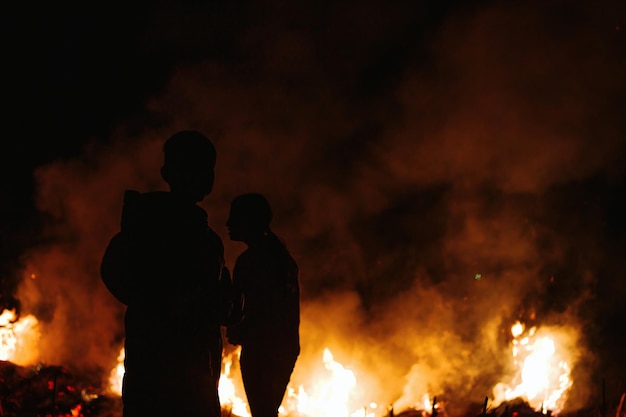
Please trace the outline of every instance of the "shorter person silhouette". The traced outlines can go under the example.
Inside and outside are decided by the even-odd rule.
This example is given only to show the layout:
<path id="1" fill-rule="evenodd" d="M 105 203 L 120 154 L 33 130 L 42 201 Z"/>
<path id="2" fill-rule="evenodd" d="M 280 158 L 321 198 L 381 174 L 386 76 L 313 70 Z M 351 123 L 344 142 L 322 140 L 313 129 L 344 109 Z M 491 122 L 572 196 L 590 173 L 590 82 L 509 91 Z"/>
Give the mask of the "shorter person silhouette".
<path id="1" fill-rule="evenodd" d="M 227 327 L 227 340 L 234 345 L 241 345 L 240 367 L 245 390 L 252 417 L 276 417 L 300 351 L 299 332 L 300 315 L 298 266 L 284 244 L 270 229 L 272 213 L 269 203 L 263 195 L 254 193 L 241 194 L 232 201 L 227 225 L 231 240 L 244 242 L 248 248 L 237 258 L 233 271 L 233 283 L 241 289 L 245 300 L 244 317 L 240 323 Z"/>

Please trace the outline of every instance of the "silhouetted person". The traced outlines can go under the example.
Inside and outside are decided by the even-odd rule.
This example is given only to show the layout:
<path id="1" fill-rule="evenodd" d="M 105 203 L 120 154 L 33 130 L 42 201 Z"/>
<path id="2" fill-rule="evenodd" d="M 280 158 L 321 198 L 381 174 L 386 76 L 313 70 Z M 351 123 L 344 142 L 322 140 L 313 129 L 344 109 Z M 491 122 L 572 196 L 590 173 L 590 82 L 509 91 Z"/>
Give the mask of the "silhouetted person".
<path id="1" fill-rule="evenodd" d="M 122 396 L 124 417 L 215 417 L 221 415 L 217 386 L 221 368 L 222 345 L 220 327 L 230 307 L 223 296 L 230 283 L 230 276 L 224 265 L 223 244 L 220 238 L 207 224 L 207 213 L 197 204 L 210 194 L 213 188 L 216 150 L 208 138 L 196 131 L 182 131 L 169 138 L 164 145 L 164 162 L 160 175 L 169 184 L 170 192 L 126 192 L 120 232 L 114 236 L 106 250 L 101 267 L 102 279 L 113 295 L 127 306 L 125 316 L 125 371 Z"/>
<path id="2" fill-rule="evenodd" d="M 227 327 L 227 337 L 230 343 L 242 346 L 240 365 L 248 403 L 253 417 L 276 417 L 300 351 L 299 334 L 300 313 L 299 298 L 298 266 L 283 243 L 270 229 L 272 214 L 270 206 L 263 195 L 251 193 L 238 196 L 232 201 L 227 225 L 231 240 L 244 242 L 248 248 L 237 258 L 233 272 L 233 283 L 242 290 L 245 301 L 243 322 Z"/>

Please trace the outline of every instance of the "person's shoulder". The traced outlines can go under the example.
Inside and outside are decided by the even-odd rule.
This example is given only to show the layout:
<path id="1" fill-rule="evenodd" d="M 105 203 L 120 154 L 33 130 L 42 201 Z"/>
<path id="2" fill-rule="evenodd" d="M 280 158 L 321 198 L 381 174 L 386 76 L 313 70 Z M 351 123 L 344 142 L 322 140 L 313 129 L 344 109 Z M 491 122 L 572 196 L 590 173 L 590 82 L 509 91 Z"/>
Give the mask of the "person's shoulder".
<path id="1" fill-rule="evenodd" d="M 157 191 L 141 192 L 134 190 L 125 190 L 125 198 L 127 197 L 139 202 L 146 204 L 149 203 L 163 203 L 168 202 L 171 198 L 171 193 L 166 191 Z"/>
<path id="2" fill-rule="evenodd" d="M 220 236 L 209 226 L 207 228 L 207 235 L 212 239 L 222 242 L 222 240 Z"/>
<path id="3" fill-rule="evenodd" d="M 157 212 L 169 213 L 175 215 L 188 217 L 190 219 L 199 220 L 206 223 L 207 216 L 207 212 L 201 207 L 196 204 L 191 204 L 187 201 L 182 199 L 175 194 L 167 191 L 153 191 L 142 193 L 134 198 L 142 208 L 148 211 L 153 210 Z"/>
<path id="4" fill-rule="evenodd" d="M 257 260 L 258 258 L 259 260 L 259 255 L 256 250 L 249 248 L 247 248 L 239 254 L 236 259 L 236 264 L 239 265 L 248 265 L 255 264 Z"/>
<path id="5" fill-rule="evenodd" d="M 211 227 L 207 227 L 207 235 L 210 241 L 222 251 L 224 250 L 224 247 L 223 242 L 221 238 Z"/>
<path id="6" fill-rule="evenodd" d="M 282 239 L 275 235 L 271 235 L 266 239 L 265 250 L 268 255 L 273 257 L 285 259 L 289 258 L 293 259 L 290 252 L 285 243 Z"/>
<path id="7" fill-rule="evenodd" d="M 128 207 L 133 207 L 142 212 L 157 210 L 172 204 L 171 203 L 171 197 L 169 192 L 162 191 L 140 192 L 136 190 L 126 190 L 124 194 L 124 204 Z"/>

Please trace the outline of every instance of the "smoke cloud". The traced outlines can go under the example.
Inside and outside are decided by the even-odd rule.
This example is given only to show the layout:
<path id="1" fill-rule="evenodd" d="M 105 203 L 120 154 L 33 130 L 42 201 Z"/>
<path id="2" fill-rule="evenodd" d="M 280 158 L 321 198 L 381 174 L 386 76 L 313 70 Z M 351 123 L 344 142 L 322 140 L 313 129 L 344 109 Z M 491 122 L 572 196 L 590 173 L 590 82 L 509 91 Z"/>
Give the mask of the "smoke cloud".
<path id="1" fill-rule="evenodd" d="M 606 225 L 611 219 L 606 196 L 623 186 L 624 118 L 616 109 L 626 93 L 623 31 L 618 26 L 625 10 L 614 2 L 584 6 L 531 2 L 464 8 L 455 13 L 401 6 L 324 5 L 313 11 L 274 3 L 266 10 L 246 10 L 258 19 L 239 21 L 236 33 L 228 33 L 229 58 L 210 56 L 178 67 L 163 91 L 147 100 L 146 115 L 159 124 L 121 125 L 106 144 L 90 142 L 80 159 L 55 162 L 37 171 L 39 210 L 48 218 L 47 243 L 27 253 L 27 272 L 19 296 L 25 310 L 34 312 L 45 327 L 41 355 L 45 361 L 111 369 L 123 338 L 122 309 L 100 282 L 98 268 L 105 246 L 118 228 L 124 189 L 166 189 L 159 176 L 162 142 L 178 129 L 199 129 L 212 138 L 218 150 L 217 180 L 213 194 L 204 202 L 212 227 L 223 237 L 229 266 L 243 248 L 228 241 L 224 224 L 231 198 L 248 191 L 265 193 L 275 210 L 274 229 L 284 240 L 301 266 L 303 354 L 292 379 L 304 380 L 324 348 L 329 347 L 337 360 L 355 371 L 362 390 L 355 401 L 414 406 L 424 393 L 443 396 L 453 410 L 483 399 L 507 374 L 509 327 L 517 320 L 540 326 L 555 326 L 571 333 L 576 399 L 567 404 L 572 409 L 589 405 L 594 399 L 593 377 L 608 371 L 624 339 L 595 339 L 613 318 L 626 319 L 620 303 L 626 292 L 619 278 L 624 262 L 614 258 Z M 145 33 L 144 44 L 170 51 L 180 45 L 200 45 L 198 40 Z M 173 14 L 183 20 L 194 11 L 181 8 Z"/>

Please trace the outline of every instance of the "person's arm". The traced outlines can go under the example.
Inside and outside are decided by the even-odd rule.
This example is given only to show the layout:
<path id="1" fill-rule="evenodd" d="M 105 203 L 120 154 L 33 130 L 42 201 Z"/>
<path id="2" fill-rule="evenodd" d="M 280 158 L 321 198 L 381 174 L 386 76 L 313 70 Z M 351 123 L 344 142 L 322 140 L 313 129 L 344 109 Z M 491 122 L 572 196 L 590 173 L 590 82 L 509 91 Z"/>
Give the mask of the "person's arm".
<path id="1" fill-rule="evenodd" d="M 240 288 L 233 283 L 228 269 L 225 265 L 222 270 L 218 287 L 220 307 L 220 323 L 224 326 L 230 326 L 242 322 L 244 315 L 244 298 L 243 293 Z"/>
<path id="2" fill-rule="evenodd" d="M 102 280 L 107 288 L 117 300 L 128 306 L 131 291 L 129 278 L 130 276 L 129 245 L 125 235 L 120 232 L 113 237 L 106 248 L 102 261 L 100 271 Z"/>
<path id="3" fill-rule="evenodd" d="M 246 326 L 246 299 L 241 285 L 240 278 L 241 268 L 242 270 L 241 262 L 242 258 L 241 257 L 237 259 L 233 272 L 232 283 L 233 287 L 241 294 L 241 306 L 240 313 L 241 315 L 240 320 L 227 324 L 226 335 L 228 342 L 233 345 L 241 345 L 244 340 L 246 332 L 245 330 Z"/>
<path id="4" fill-rule="evenodd" d="M 121 231 L 114 235 L 110 241 L 105 251 L 101 264 L 100 272 L 102 280 L 109 291 L 121 302 L 126 305 L 129 303 L 131 292 L 130 288 L 132 275 L 131 270 L 131 250 L 129 240 L 129 233 L 128 229 L 137 221 L 138 216 L 137 209 L 137 204 L 140 194 L 137 190 L 126 190 L 124 194 L 124 202 L 121 220 Z"/>

